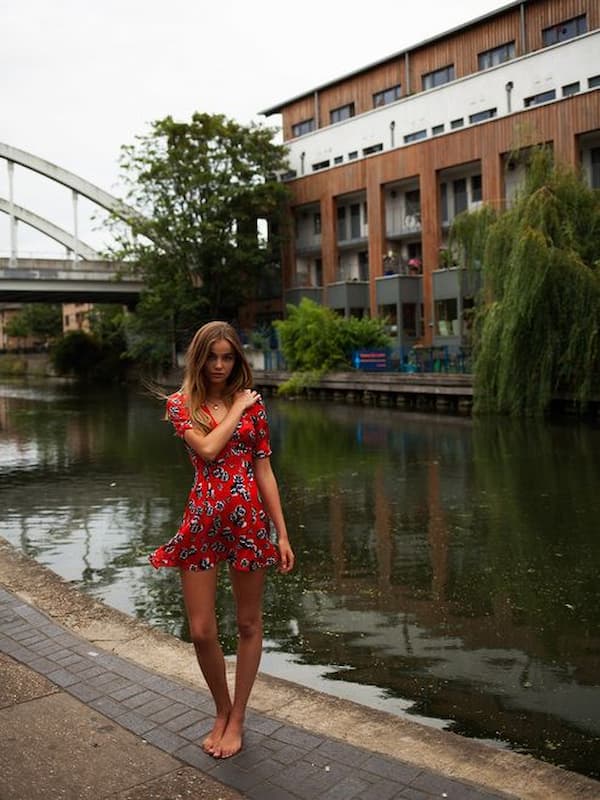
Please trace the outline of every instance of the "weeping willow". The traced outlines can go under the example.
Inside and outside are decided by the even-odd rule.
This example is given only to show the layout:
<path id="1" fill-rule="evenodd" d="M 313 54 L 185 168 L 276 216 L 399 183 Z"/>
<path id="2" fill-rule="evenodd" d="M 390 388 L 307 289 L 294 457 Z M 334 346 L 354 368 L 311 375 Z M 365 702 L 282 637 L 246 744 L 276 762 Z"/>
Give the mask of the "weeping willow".
<path id="1" fill-rule="evenodd" d="M 553 164 L 551 152 L 542 148 L 531 155 L 524 185 L 510 209 L 498 213 L 488 207 L 456 218 L 449 241 L 466 267 L 480 266 L 483 273 L 483 287 L 477 308 L 473 333 L 474 410 L 479 413 L 498 413 L 514 415 L 540 415 L 547 411 L 553 398 L 563 395 L 582 405 L 589 399 L 600 375 L 600 193 L 588 187 L 580 175 L 565 167 Z"/>

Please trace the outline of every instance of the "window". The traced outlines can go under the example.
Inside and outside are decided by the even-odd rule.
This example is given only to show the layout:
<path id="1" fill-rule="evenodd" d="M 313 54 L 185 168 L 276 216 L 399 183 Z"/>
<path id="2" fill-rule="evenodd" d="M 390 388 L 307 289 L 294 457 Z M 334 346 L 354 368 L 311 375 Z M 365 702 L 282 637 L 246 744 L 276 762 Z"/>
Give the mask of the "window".
<path id="1" fill-rule="evenodd" d="M 573 82 L 573 83 L 566 85 L 562 87 L 562 93 L 563 97 L 570 96 L 579 92 L 580 90 L 580 82 Z"/>
<path id="2" fill-rule="evenodd" d="M 440 125 L 433 126 L 432 129 L 432 135 L 438 135 L 444 132 L 444 124 L 438 124 Z"/>
<path id="3" fill-rule="evenodd" d="M 473 124 L 479 122 L 495 117 L 497 113 L 497 108 L 493 108 L 478 112 L 473 114 L 469 116 L 469 122 Z"/>
<path id="4" fill-rule="evenodd" d="M 528 97 L 524 101 L 524 105 L 526 108 L 529 107 L 554 100 L 556 96 L 555 90 L 551 90 Z"/>
<path id="5" fill-rule="evenodd" d="M 480 202 L 482 199 L 482 176 L 479 174 L 471 177 L 471 196 L 472 202 Z"/>
<path id="6" fill-rule="evenodd" d="M 515 57 L 515 41 L 510 42 L 483 52 L 479 53 L 478 58 L 478 69 L 483 70 L 505 62 Z"/>
<path id="7" fill-rule="evenodd" d="M 457 118 L 459 119 L 452 120 L 450 124 L 451 124 L 451 129 L 455 129 L 460 128 L 464 126 L 464 119 L 462 118 Z"/>
<path id="8" fill-rule="evenodd" d="M 358 151 L 353 151 L 348 154 L 348 158 L 349 160 L 353 160 L 358 158 Z"/>
<path id="9" fill-rule="evenodd" d="M 373 107 L 376 108 L 391 103 L 401 98 L 401 85 L 399 84 L 387 89 L 373 94 Z"/>
<path id="10" fill-rule="evenodd" d="M 350 207 L 350 235 L 352 239 L 356 239 L 360 238 L 360 204 L 352 204 Z"/>
<path id="11" fill-rule="evenodd" d="M 382 142 L 377 144 L 373 145 L 363 149 L 363 156 L 370 155 L 379 152 L 383 150 L 383 146 Z"/>
<path id="12" fill-rule="evenodd" d="M 424 129 L 419 131 L 408 134 L 404 136 L 404 142 L 407 143 L 413 142 L 427 137 L 427 131 L 428 130 Z"/>
<path id="13" fill-rule="evenodd" d="M 588 79 L 588 88 L 596 88 L 600 87 L 600 75 L 596 75 L 589 78 Z"/>
<path id="14" fill-rule="evenodd" d="M 466 178 L 462 178 L 453 181 L 454 205 L 454 214 L 456 215 L 468 209 L 467 186 Z"/>
<path id="15" fill-rule="evenodd" d="M 292 137 L 298 137 L 305 134 L 315 130 L 315 122 L 314 118 L 311 118 L 298 123 L 292 125 Z"/>
<path id="16" fill-rule="evenodd" d="M 405 200 L 406 216 L 420 216 L 420 191 L 418 190 L 407 191 L 405 195 Z"/>
<path id="17" fill-rule="evenodd" d="M 440 202 L 441 214 L 442 222 L 448 222 L 448 200 L 447 185 L 445 182 L 440 185 Z"/>
<path id="18" fill-rule="evenodd" d="M 413 338 L 417 337 L 417 304 L 413 303 L 402 303 L 402 321 L 403 333 L 406 337 Z"/>
<path id="19" fill-rule="evenodd" d="M 591 158 L 591 186 L 595 189 L 600 189 L 600 147 L 591 148 L 590 154 Z"/>
<path id="20" fill-rule="evenodd" d="M 422 76 L 422 82 L 423 90 L 430 89 L 447 83 L 453 80 L 455 76 L 454 65 L 449 65 L 449 66 L 433 71 Z"/>
<path id="21" fill-rule="evenodd" d="M 587 25 L 586 16 L 585 14 L 560 23 L 560 24 L 546 28 L 542 32 L 542 40 L 543 46 L 549 46 L 572 38 L 587 32 Z"/>
<path id="22" fill-rule="evenodd" d="M 458 320 L 458 303 L 457 298 L 449 298 L 447 299 L 439 300 L 435 302 L 435 318 L 437 325 L 437 335 L 446 336 L 459 335 Z"/>
<path id="23" fill-rule="evenodd" d="M 354 103 L 350 103 L 330 111 L 330 122 L 333 124 L 344 120 L 353 117 L 355 114 L 355 110 Z"/>
<path id="24" fill-rule="evenodd" d="M 321 234 L 321 216 L 320 212 L 313 213 L 313 234 L 317 235 Z"/>
<path id="25" fill-rule="evenodd" d="M 346 208 L 344 206 L 337 208 L 337 226 L 338 240 L 342 241 L 346 239 Z"/>
<path id="26" fill-rule="evenodd" d="M 323 286 L 323 275 L 322 258 L 315 258 L 315 282 L 317 286 Z"/>
<path id="27" fill-rule="evenodd" d="M 323 160 L 325 161 L 318 162 L 312 165 L 312 169 L 313 171 L 317 171 L 323 169 L 324 169 L 330 166 L 330 161 L 328 160 Z"/>
<path id="28" fill-rule="evenodd" d="M 335 165 L 343 163 L 343 156 L 339 155 L 341 156 L 338 156 L 334 157 L 334 163 Z"/>

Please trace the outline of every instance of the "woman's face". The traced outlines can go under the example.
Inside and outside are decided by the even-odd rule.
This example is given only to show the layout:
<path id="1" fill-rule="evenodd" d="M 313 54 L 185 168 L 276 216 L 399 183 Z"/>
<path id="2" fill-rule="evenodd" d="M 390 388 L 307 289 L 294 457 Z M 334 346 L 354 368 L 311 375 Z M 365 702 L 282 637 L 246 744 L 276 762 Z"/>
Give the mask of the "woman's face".
<path id="1" fill-rule="evenodd" d="M 208 388 L 217 389 L 222 389 L 225 385 L 234 367 L 236 359 L 236 355 L 233 347 L 229 341 L 225 339 L 218 339 L 210 347 L 209 353 L 203 368 L 203 375 Z"/>

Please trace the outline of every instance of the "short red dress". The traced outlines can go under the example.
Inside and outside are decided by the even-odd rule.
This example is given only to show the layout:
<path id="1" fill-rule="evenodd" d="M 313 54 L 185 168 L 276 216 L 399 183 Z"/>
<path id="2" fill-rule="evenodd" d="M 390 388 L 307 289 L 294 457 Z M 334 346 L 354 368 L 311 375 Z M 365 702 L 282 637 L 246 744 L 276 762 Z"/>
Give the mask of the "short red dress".
<path id="1" fill-rule="evenodd" d="M 230 440 L 214 460 L 206 461 L 185 442 L 186 448 L 194 469 L 194 482 L 189 494 L 181 525 L 173 538 L 150 554 L 149 561 L 155 567 L 176 567 L 186 570 L 206 570 L 215 567 L 218 562 L 226 561 L 236 570 L 249 571 L 275 565 L 280 561 L 279 552 L 271 537 L 271 524 L 258 490 L 253 467 L 255 459 L 271 456 L 267 416 L 262 402 L 258 401 L 244 412 Z M 183 438 L 186 430 L 193 427 L 182 393 L 177 391 L 167 399 L 167 412 L 178 436 Z"/>

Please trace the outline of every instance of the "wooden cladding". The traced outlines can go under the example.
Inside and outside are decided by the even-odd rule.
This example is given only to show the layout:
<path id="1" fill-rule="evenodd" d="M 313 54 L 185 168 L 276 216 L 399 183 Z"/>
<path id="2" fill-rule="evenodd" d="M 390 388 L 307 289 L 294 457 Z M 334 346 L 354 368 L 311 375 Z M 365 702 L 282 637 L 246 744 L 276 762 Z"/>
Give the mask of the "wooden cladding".
<path id="1" fill-rule="evenodd" d="M 600 0 L 530 0 L 487 17 L 478 23 L 468 24 L 460 30 L 437 38 L 431 42 L 408 52 L 409 75 L 406 74 L 407 58 L 405 52 L 349 77 L 328 85 L 289 104 L 281 107 L 284 140 L 292 138 L 292 126 L 314 117 L 316 127 L 322 128 L 330 124 L 331 110 L 353 103 L 356 116 L 373 109 L 373 95 L 399 84 L 402 86 L 402 98 L 409 92 L 422 92 L 422 79 L 424 75 L 454 64 L 454 75 L 456 79 L 478 72 L 478 54 L 514 41 L 516 57 L 542 48 L 542 30 L 585 14 L 588 31 L 600 28 Z"/>

